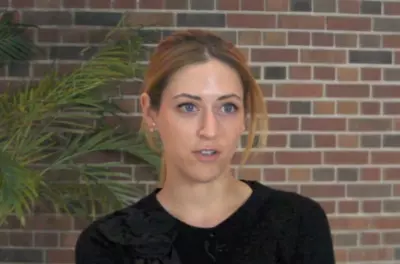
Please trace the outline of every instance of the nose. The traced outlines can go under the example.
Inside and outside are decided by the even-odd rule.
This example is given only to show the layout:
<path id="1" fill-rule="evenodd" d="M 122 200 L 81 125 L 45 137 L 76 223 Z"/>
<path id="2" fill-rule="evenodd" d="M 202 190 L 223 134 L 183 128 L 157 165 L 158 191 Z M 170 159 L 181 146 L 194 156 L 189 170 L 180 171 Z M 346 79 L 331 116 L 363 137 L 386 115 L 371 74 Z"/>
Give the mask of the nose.
<path id="1" fill-rule="evenodd" d="M 207 139 L 213 138 L 217 135 L 218 123 L 217 119 L 213 112 L 214 111 L 204 111 L 203 114 L 200 126 L 199 132 L 199 136 L 205 138 L 209 138 Z"/>

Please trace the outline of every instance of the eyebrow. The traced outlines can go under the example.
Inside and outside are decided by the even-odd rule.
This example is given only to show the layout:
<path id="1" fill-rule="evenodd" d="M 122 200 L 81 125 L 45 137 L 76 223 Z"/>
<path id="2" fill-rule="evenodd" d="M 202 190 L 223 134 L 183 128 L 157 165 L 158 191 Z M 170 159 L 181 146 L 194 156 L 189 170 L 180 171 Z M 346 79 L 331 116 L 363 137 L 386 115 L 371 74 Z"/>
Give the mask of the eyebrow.
<path id="1" fill-rule="evenodd" d="M 190 94 L 186 93 L 182 93 L 178 94 L 173 97 L 174 99 L 182 97 L 191 99 L 195 100 L 200 101 L 202 100 L 200 96 Z M 232 94 L 228 94 L 220 96 L 217 100 L 223 100 L 228 99 L 234 97 L 240 100 L 243 99 L 240 96 L 234 93 L 230 93 Z"/>

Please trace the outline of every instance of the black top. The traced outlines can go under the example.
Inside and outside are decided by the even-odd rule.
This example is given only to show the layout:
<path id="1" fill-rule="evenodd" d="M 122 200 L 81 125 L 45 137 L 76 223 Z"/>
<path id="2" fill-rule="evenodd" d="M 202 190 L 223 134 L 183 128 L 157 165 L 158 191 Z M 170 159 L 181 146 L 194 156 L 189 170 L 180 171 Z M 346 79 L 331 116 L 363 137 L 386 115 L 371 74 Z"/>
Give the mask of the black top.
<path id="1" fill-rule="evenodd" d="M 159 188 L 133 205 L 101 218 L 95 221 L 81 233 L 76 245 L 76 264 L 206 264 L 210 263 L 253 264 L 334 264 L 335 260 L 330 230 L 326 215 L 320 205 L 309 198 L 294 193 L 275 190 L 254 181 L 245 181 L 253 190 L 251 195 L 240 208 L 233 213 L 230 217 L 215 227 L 211 228 L 201 228 L 191 226 L 180 221 L 168 213 L 155 198 Z"/>

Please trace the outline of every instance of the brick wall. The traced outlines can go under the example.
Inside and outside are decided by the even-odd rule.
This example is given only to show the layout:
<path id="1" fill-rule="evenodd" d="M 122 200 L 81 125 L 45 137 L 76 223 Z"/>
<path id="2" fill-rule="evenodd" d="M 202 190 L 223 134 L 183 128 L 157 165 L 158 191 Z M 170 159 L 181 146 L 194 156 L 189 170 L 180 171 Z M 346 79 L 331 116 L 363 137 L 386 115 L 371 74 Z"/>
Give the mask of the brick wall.
<path id="1" fill-rule="evenodd" d="M 317 199 L 324 207 L 329 215 L 333 231 L 338 263 L 398 263 L 400 259 L 400 138 L 400 128 L 400 68 L 400 1 L 319 0 L 246 0 L 116 0 L 0 0 L 0 7 L 20 9 L 24 21 L 38 24 L 42 27 L 35 35 L 36 40 L 47 51 L 31 64 L 13 64 L 6 72 L 0 73 L 2 80 L 19 81 L 26 77 L 39 78 L 52 66 L 47 59 L 60 58 L 57 67 L 61 70 L 68 70 L 80 61 L 78 50 L 89 43 L 96 43 L 104 35 L 106 27 L 115 25 L 125 11 L 132 12 L 131 22 L 156 25 L 159 30 L 152 33 L 155 41 L 177 28 L 194 27 L 209 28 L 239 45 L 248 57 L 255 76 L 262 86 L 271 116 L 269 149 L 248 164 L 241 175 L 245 178 L 259 180 L 274 187 L 292 190 Z M 0 228 L 0 261 L 32 263 L 72 263 L 74 242 L 78 233 L 87 223 L 78 219 L 41 215 L 29 221 L 26 229 L 22 230 L 13 224 Z M 147 179 L 142 168 L 135 168 L 133 177 Z M 123 93 L 135 97 L 139 92 L 129 86 Z M 136 102 L 130 99 L 134 112 Z"/>

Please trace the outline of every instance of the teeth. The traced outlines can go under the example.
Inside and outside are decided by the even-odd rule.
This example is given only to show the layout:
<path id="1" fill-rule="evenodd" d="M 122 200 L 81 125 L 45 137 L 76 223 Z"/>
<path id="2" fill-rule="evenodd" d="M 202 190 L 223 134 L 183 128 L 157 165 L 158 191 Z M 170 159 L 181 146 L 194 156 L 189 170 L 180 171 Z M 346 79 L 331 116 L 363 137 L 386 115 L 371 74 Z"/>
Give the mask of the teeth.
<path id="1" fill-rule="evenodd" d="M 202 155 L 212 155 L 216 153 L 216 151 L 214 150 L 203 150 L 201 151 L 200 151 Z"/>

